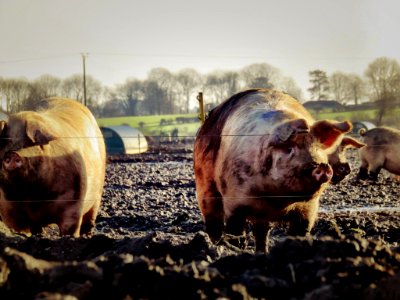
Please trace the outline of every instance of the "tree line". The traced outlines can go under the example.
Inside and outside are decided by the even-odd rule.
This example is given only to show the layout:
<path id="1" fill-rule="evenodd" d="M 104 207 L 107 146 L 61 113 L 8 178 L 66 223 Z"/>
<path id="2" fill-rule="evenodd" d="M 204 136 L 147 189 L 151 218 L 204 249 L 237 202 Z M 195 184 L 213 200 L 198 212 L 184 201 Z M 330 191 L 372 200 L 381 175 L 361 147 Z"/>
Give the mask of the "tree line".
<path id="1" fill-rule="evenodd" d="M 104 86 L 91 75 L 86 75 L 86 85 L 87 105 L 97 117 L 103 117 L 189 113 L 195 108 L 193 102 L 199 90 L 203 92 L 207 103 L 218 103 L 239 91 L 248 88 L 275 88 L 286 92 L 299 99 L 303 98 L 301 90 L 292 78 L 283 76 L 280 70 L 267 63 L 255 63 L 247 66 L 237 71 L 225 70 L 216 71 L 203 75 L 191 68 L 183 69 L 175 73 L 163 68 L 155 68 L 150 71 L 146 79 L 142 80 L 130 78 L 124 82 L 113 87 Z M 317 100 L 335 100 L 343 104 L 359 104 L 361 100 L 376 101 L 381 101 L 384 115 L 389 103 L 399 100 L 400 86 L 400 65 L 395 59 L 380 57 L 371 62 L 366 69 L 363 76 L 356 74 L 347 74 L 339 71 L 328 75 L 325 71 L 317 69 L 309 71 L 310 85 L 309 91 L 312 99 Z M 43 75 L 34 80 L 28 80 L 24 78 L 0 78 L 0 99 L 3 110 L 10 113 L 25 110 L 34 109 L 38 101 L 46 97 L 59 96 L 71 98 L 83 102 L 83 76 L 79 73 L 63 79 L 50 75 Z"/>
<path id="2" fill-rule="evenodd" d="M 196 98 L 197 93 L 201 91 L 205 94 L 207 103 L 213 102 L 217 103 L 244 88 L 265 87 L 285 90 L 298 98 L 302 98 L 301 91 L 292 78 L 284 77 L 278 69 L 266 63 L 250 64 L 239 71 L 216 71 L 203 75 L 191 68 L 183 69 L 175 73 L 163 68 L 155 68 L 150 71 L 146 79 L 142 80 L 130 78 L 123 83 L 112 87 L 103 86 L 100 82 L 90 75 L 86 75 L 87 99 L 87 106 L 98 116 L 106 117 L 130 115 L 151 115 L 188 113 L 194 110 L 193 102 Z M 24 78 L 0 78 L 0 97 L 2 106 L 4 110 L 11 113 L 23 110 L 33 109 L 38 101 L 46 97 L 61 96 L 83 101 L 83 76 L 78 73 L 67 78 L 62 79 L 49 75 L 43 75 L 36 79 L 30 81 Z"/>
<path id="3" fill-rule="evenodd" d="M 313 100 L 334 100 L 344 105 L 349 104 L 353 104 L 358 105 L 362 99 L 366 99 L 370 101 L 376 101 L 384 98 L 390 95 L 396 98 L 400 97 L 400 66 L 397 60 L 384 57 L 380 57 L 371 62 L 366 69 L 363 77 L 356 74 L 348 74 L 338 71 L 333 73 L 329 76 L 323 70 L 313 70 L 309 72 L 311 86 L 308 90 Z"/>
<path id="4" fill-rule="evenodd" d="M 378 109 L 377 124 L 381 124 L 384 117 L 392 107 L 400 106 L 400 66 L 397 60 L 385 57 L 380 57 L 371 62 L 366 69 L 363 77 L 356 74 L 348 74 L 341 72 L 335 72 L 329 76 L 323 70 L 313 70 L 309 72 L 311 87 L 307 90 L 310 92 L 312 99 L 319 100 L 326 100 L 330 98 L 344 105 L 351 104 L 358 105 L 362 99 L 375 103 L 376 108 Z"/>

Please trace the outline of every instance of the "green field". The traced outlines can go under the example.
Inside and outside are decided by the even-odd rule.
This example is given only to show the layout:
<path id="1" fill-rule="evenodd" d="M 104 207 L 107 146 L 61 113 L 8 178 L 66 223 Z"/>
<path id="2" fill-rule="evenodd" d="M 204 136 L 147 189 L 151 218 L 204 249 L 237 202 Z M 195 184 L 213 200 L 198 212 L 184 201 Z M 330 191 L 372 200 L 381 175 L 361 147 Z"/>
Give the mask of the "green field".
<path id="1" fill-rule="evenodd" d="M 341 121 L 348 120 L 353 122 L 358 121 L 367 121 L 371 122 L 376 125 L 378 125 L 378 109 L 367 109 L 365 110 L 352 111 L 336 112 L 328 112 L 320 113 L 312 112 L 313 116 L 317 119 L 332 119 Z M 391 127 L 400 128 L 400 108 L 392 108 L 387 111 L 384 116 L 380 125 L 391 126 Z"/>
<path id="2" fill-rule="evenodd" d="M 200 121 L 183 123 L 177 122 L 176 119 L 181 117 L 198 119 L 196 114 L 181 114 L 177 115 L 165 115 L 143 116 L 104 118 L 97 119 L 100 126 L 105 126 L 128 125 L 140 129 L 143 134 L 147 136 L 163 136 L 167 135 L 171 136 L 172 130 L 177 129 L 179 137 L 195 136 L 200 125 Z M 377 114 L 377 109 L 369 109 L 367 110 L 336 112 L 320 112 L 310 111 L 313 116 L 318 120 L 323 119 L 337 120 L 341 121 L 345 120 L 356 121 L 369 121 L 376 124 Z M 393 109 L 385 115 L 384 121 L 384 125 L 396 127 L 400 127 L 400 121 L 399 117 L 400 109 Z M 165 125 L 160 125 L 162 119 L 165 119 Z"/>
<path id="3" fill-rule="evenodd" d="M 358 121 L 372 121 L 376 119 L 377 111 L 376 109 L 370 109 L 366 110 L 354 111 L 332 112 L 324 112 L 318 113 L 314 111 L 311 111 L 312 115 L 318 120 L 325 119 L 337 120 L 341 121 L 345 120 Z"/>
<path id="4" fill-rule="evenodd" d="M 106 126 L 129 125 L 132 127 L 140 129 L 143 134 L 147 136 L 161 136 L 166 134 L 170 135 L 174 129 L 178 129 L 178 135 L 181 137 L 191 136 L 195 136 L 196 133 L 200 125 L 200 121 L 193 122 L 181 123 L 177 122 L 176 119 L 181 117 L 186 118 L 197 118 L 197 114 L 179 114 L 175 115 L 165 115 L 143 116 L 120 117 L 108 118 L 103 118 L 97 119 L 99 126 Z M 165 125 L 160 126 L 161 120 L 165 120 Z"/>

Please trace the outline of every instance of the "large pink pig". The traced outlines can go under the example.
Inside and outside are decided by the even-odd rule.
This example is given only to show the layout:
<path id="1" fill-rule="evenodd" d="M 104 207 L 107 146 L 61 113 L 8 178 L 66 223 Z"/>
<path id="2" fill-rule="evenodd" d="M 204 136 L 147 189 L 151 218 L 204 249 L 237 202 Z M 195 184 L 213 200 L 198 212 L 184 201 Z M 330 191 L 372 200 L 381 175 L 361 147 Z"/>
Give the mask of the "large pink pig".
<path id="1" fill-rule="evenodd" d="M 304 235 L 312 229 L 317 217 L 320 196 L 326 185 L 332 179 L 333 171 L 328 162 L 328 154 L 333 152 L 341 142 L 343 134 L 351 130 L 350 122 L 320 121 L 316 122 L 299 102 L 285 93 L 266 89 L 253 89 L 236 94 L 218 106 L 211 112 L 199 131 L 194 145 L 194 164 L 197 198 L 205 222 L 206 230 L 212 241 L 216 242 L 221 238 L 223 230 L 230 235 L 243 237 L 246 220 L 252 221 L 257 251 L 266 251 L 267 237 L 270 222 L 285 221 L 289 223 L 289 235 Z"/>
<path id="2" fill-rule="evenodd" d="M 94 225 L 101 200 L 105 176 L 105 147 L 103 137 L 94 117 L 86 107 L 74 100 L 55 98 L 42 101 L 42 108 L 38 111 L 24 111 L 10 116 L 8 122 L 1 122 L 0 149 L 0 215 L 4 223 L 9 227 L 14 230 L 28 235 L 41 232 L 43 227 L 53 223 L 58 225 L 61 235 L 71 235 L 77 237 L 81 235 L 90 233 Z"/>

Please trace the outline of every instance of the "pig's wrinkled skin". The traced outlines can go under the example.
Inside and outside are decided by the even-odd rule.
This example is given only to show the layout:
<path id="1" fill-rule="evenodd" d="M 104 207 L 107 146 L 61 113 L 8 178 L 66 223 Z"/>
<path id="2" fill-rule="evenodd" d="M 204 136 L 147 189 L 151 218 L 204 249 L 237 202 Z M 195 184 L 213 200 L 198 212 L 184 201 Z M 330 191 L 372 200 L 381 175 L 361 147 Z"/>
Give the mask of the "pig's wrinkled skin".
<path id="1" fill-rule="evenodd" d="M 362 180 L 369 179 L 376 181 L 379 174 L 382 168 L 395 175 L 400 175 L 400 130 L 388 127 L 377 127 L 366 131 L 362 128 L 359 133 L 365 146 L 359 150 L 359 154 L 361 163 L 357 178 Z"/>
<path id="2" fill-rule="evenodd" d="M 0 148 L 0 215 L 4 223 L 10 228 L 18 232 L 28 235 L 42 232 L 43 227 L 54 223 L 58 225 L 61 235 L 71 235 L 77 237 L 83 234 L 90 234 L 95 222 L 102 195 L 105 176 L 106 155 L 103 137 L 95 119 L 88 109 L 76 101 L 67 99 L 51 98 L 41 102 L 42 108 L 36 112 L 32 111 L 21 112 L 10 116 L 7 122 L 1 122 Z"/>
<path id="3" fill-rule="evenodd" d="M 194 165 L 197 197 L 207 232 L 213 242 L 218 242 L 222 235 L 223 230 L 230 235 L 243 237 L 246 220 L 252 222 L 257 251 L 266 251 L 269 222 L 284 221 L 289 223 L 289 235 L 305 235 L 311 230 L 316 220 L 321 192 L 334 174 L 328 162 L 328 154 L 333 152 L 340 143 L 344 133 L 350 131 L 352 126 L 349 122 L 314 121 L 312 117 L 297 100 L 284 93 L 265 89 L 253 89 L 236 94 L 214 109 L 199 130 L 194 147 Z M 239 238 L 239 247 L 243 240 Z"/>
<path id="4" fill-rule="evenodd" d="M 340 144 L 334 152 L 328 155 L 328 161 L 331 166 L 333 170 L 333 176 L 330 183 L 337 184 L 343 180 L 346 176 L 350 174 L 351 168 L 346 158 L 346 149 L 353 147 L 354 148 L 360 148 L 366 145 L 355 139 L 346 135 L 342 140 Z"/>

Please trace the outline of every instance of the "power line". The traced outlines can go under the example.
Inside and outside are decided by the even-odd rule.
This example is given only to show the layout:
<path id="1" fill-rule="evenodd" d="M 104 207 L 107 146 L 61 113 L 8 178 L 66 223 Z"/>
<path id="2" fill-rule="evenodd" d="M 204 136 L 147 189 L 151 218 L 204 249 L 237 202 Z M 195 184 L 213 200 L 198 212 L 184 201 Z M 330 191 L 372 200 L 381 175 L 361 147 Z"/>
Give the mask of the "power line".
<path id="1" fill-rule="evenodd" d="M 194 58 L 223 58 L 244 59 L 244 58 L 268 60 L 296 60 L 300 59 L 315 60 L 369 60 L 377 58 L 375 57 L 356 57 L 352 56 L 344 57 L 310 57 L 312 56 L 304 57 L 291 57 L 275 56 L 253 55 L 210 55 L 198 54 L 200 55 L 192 54 L 163 54 L 129 53 L 107 52 L 91 52 L 91 56 L 111 56 L 134 57 L 156 57 L 163 58 L 161 57 Z M 71 54 L 54 55 L 50 56 L 36 57 L 15 59 L 5 60 L 1 60 L 0 64 L 18 63 L 23 62 L 46 60 L 60 58 L 69 57 L 77 55 L 82 55 L 82 53 L 69 53 Z"/>
<path id="2" fill-rule="evenodd" d="M 69 54 L 59 55 L 49 56 L 30 58 L 13 59 L 9 60 L 2 60 L 1 59 L 0 64 L 17 63 L 23 62 L 36 61 L 54 59 L 58 58 L 71 57 L 77 55 L 76 53 L 73 53 Z"/>

